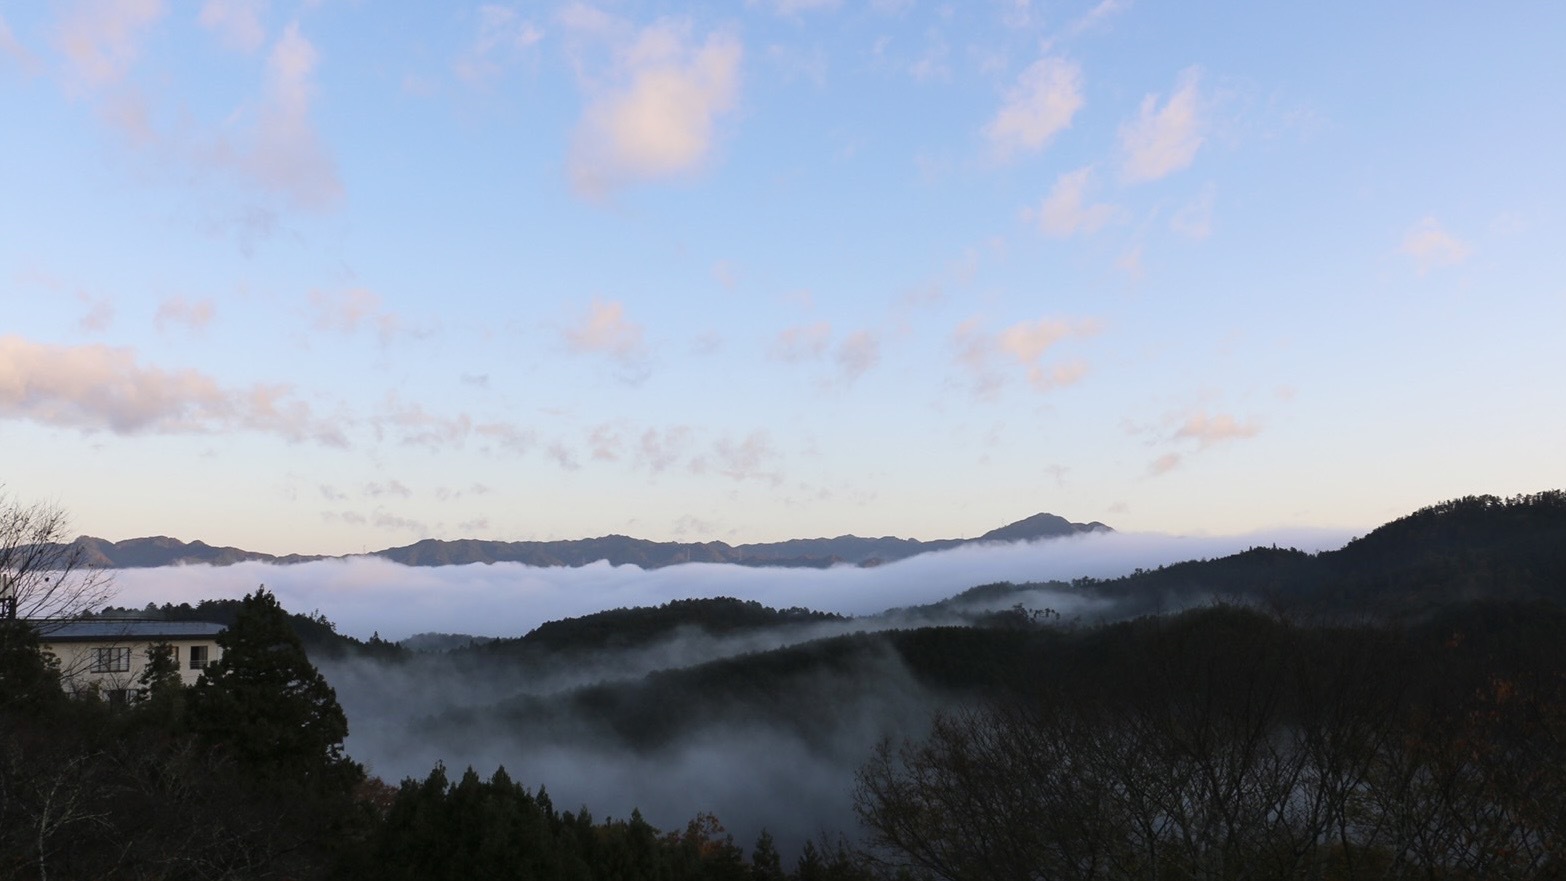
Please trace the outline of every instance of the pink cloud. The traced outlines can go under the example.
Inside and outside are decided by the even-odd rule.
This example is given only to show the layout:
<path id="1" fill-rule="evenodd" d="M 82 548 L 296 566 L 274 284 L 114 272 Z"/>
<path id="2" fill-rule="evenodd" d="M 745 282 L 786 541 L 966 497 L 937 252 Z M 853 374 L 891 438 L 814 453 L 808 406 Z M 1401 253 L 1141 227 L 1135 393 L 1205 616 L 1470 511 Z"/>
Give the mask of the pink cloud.
<path id="1" fill-rule="evenodd" d="M 1192 67 L 1181 72 L 1176 89 L 1160 108 L 1156 94 L 1144 97 L 1138 116 L 1121 127 L 1119 137 L 1123 158 L 1121 176 L 1127 183 L 1136 183 L 1156 180 L 1189 166 L 1204 142 L 1202 108 L 1199 92 L 1200 68 Z"/>
<path id="2" fill-rule="evenodd" d="M 1190 415 L 1174 434 L 1175 439 L 1194 440 L 1203 448 L 1221 442 L 1254 437 L 1261 431 L 1260 426 L 1253 422 L 1243 422 L 1228 414 L 1209 415 L 1204 412 Z"/>
<path id="3" fill-rule="evenodd" d="M 1070 127 L 1073 118 L 1083 105 L 1081 68 L 1075 63 L 1058 58 L 1046 57 L 1035 62 L 1021 73 L 995 118 L 985 127 L 984 132 L 996 153 L 1003 158 L 1019 153 L 1042 150 L 1062 131 Z"/>
<path id="4" fill-rule="evenodd" d="M 961 323 L 952 336 L 957 360 L 970 374 L 975 395 L 981 398 L 992 398 L 1007 382 L 1007 370 L 1020 369 L 1029 384 L 1037 391 L 1046 392 L 1074 384 L 1087 374 L 1087 363 L 1079 359 L 1063 363 L 1045 364 L 1041 362 L 1050 351 L 1067 340 L 1091 337 L 1099 332 L 1100 325 L 1091 319 L 1073 322 L 1056 319 L 1018 322 L 996 333 L 987 332 L 976 317 Z"/>
<path id="5" fill-rule="evenodd" d="M 237 389 L 223 388 L 216 380 L 193 369 L 167 370 L 140 364 L 134 349 L 100 345 L 58 346 L 35 343 L 14 335 L 0 338 L 0 415 L 57 427 L 125 434 L 200 434 L 244 430 L 273 434 L 295 442 L 308 440 L 334 446 L 347 445 L 339 428 L 316 417 L 306 403 L 293 399 L 290 387 L 283 385 L 259 385 Z"/>
<path id="6" fill-rule="evenodd" d="M 583 321 L 565 331 L 566 341 L 572 350 L 579 353 L 603 353 L 622 359 L 633 358 L 642 351 L 643 331 L 642 326 L 628 319 L 623 304 L 617 301 L 601 301 L 594 298 Z"/>
<path id="7" fill-rule="evenodd" d="M 562 19 L 580 34 L 614 41 L 613 62 L 605 78 L 586 80 L 590 98 L 574 138 L 569 170 L 580 192 L 594 196 L 622 184 L 688 174 L 700 168 L 710 156 L 719 119 L 733 110 L 738 97 L 743 46 L 734 35 L 712 32 L 698 46 L 685 23 L 661 22 L 638 31 L 626 42 L 624 22 L 579 12 Z"/>
<path id="8" fill-rule="evenodd" d="M 1399 249 L 1401 253 L 1413 259 L 1420 274 L 1424 274 L 1435 268 L 1446 266 L 1455 266 L 1465 261 L 1472 253 L 1471 247 L 1446 231 L 1434 217 L 1425 217 L 1406 234 Z"/>
<path id="9" fill-rule="evenodd" d="M 1093 166 L 1086 166 L 1059 176 L 1055 184 L 1038 209 L 1024 212 L 1024 220 L 1033 220 L 1047 236 L 1066 237 L 1080 233 L 1089 234 L 1098 230 L 1115 218 L 1116 207 L 1106 203 L 1090 203 L 1087 194 L 1092 181 Z"/>

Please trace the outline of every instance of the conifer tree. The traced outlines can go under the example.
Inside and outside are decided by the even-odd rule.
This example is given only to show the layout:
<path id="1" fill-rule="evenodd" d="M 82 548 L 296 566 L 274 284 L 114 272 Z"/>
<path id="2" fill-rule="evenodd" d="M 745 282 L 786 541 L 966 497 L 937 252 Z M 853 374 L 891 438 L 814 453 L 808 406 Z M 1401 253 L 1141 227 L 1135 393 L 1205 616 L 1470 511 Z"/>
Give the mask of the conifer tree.
<path id="1" fill-rule="evenodd" d="M 363 779 L 363 769 L 343 754 L 343 742 L 348 732 L 346 717 L 333 690 L 309 660 L 281 605 L 264 587 L 244 598 L 233 624 L 216 638 L 223 655 L 203 672 L 190 696 L 189 716 L 194 732 L 226 750 L 237 760 L 282 781 L 298 782 L 323 791 L 346 791 Z"/>

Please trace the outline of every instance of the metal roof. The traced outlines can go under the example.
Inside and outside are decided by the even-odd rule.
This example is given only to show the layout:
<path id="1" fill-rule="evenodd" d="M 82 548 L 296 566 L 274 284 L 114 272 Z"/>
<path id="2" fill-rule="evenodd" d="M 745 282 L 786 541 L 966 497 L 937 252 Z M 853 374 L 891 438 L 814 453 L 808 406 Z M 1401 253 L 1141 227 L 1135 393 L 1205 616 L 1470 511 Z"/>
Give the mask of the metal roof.
<path id="1" fill-rule="evenodd" d="M 197 639 L 214 637 L 226 629 L 225 625 L 210 622 L 190 621 L 168 621 L 125 619 L 96 619 L 64 622 L 33 622 L 39 631 L 39 640 L 43 643 L 92 641 L 97 642 L 122 641 L 150 641 L 162 639 Z"/>

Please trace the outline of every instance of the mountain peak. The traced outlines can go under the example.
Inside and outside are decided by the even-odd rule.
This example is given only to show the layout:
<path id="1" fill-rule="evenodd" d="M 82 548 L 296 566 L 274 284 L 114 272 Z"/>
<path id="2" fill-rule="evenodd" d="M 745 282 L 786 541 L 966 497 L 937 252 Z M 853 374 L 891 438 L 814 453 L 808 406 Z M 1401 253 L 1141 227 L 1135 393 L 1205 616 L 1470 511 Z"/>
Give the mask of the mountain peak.
<path id="1" fill-rule="evenodd" d="M 1042 512 L 990 531 L 979 537 L 978 541 L 1021 541 L 1068 536 L 1086 532 L 1106 532 L 1113 531 L 1108 526 L 1096 521 L 1087 524 L 1071 522 L 1057 515 Z"/>

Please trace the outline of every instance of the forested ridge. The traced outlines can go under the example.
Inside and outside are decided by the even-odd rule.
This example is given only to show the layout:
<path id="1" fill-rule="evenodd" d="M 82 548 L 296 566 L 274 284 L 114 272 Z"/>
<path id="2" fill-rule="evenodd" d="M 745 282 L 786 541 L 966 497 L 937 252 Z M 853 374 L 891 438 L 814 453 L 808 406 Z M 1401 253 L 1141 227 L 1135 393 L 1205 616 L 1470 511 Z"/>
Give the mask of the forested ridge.
<path id="1" fill-rule="evenodd" d="M 550 623 L 522 636 L 433 656 L 337 635 L 323 615 L 289 615 L 262 591 L 243 600 L 154 609 L 160 615 L 228 622 L 231 660 L 193 689 L 149 681 L 149 698 L 124 708 L 65 698 L 26 627 L 7 627 L 0 657 L 0 720 L 6 735 L 0 775 L 0 874 L 22 878 L 551 878 L 1344 879 L 1566 878 L 1566 494 L 1551 492 L 1508 499 L 1468 497 L 1417 511 L 1329 553 L 1260 547 L 1234 556 L 1049 587 L 1097 597 L 1096 613 L 1069 617 L 1024 603 L 1045 585 L 984 584 L 940 604 L 861 621 L 734 600 L 689 600 Z M 716 730 L 787 732 L 811 750 L 851 752 L 844 717 L 885 722 L 841 776 L 858 821 L 781 847 L 764 829 L 736 839 L 712 813 L 659 830 L 637 813 L 598 818 L 588 805 L 557 806 L 548 794 L 568 782 L 525 778 L 529 746 L 572 738 L 654 758 Z M 479 700 L 414 720 L 413 734 L 430 742 L 492 729 L 510 737 L 517 763 L 461 771 L 440 765 L 395 784 L 369 775 L 342 746 L 349 722 L 310 659 L 409 671 L 429 663 L 539 679 L 563 657 L 574 671 L 629 657 L 669 658 L 695 634 L 724 650 L 557 689 Z M 810 813 L 810 804 L 778 804 L 773 817 Z M 291 741 L 275 731 L 313 731 Z"/>

